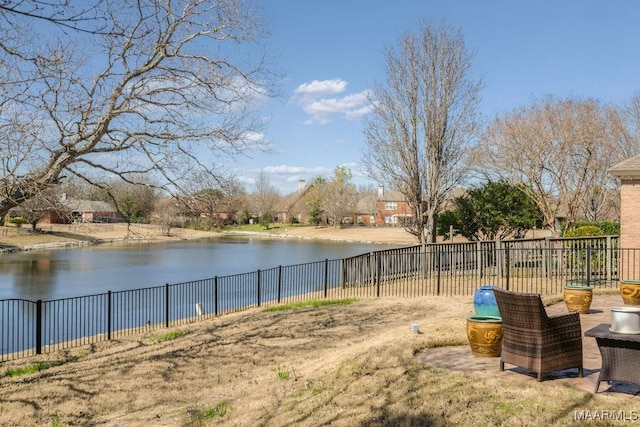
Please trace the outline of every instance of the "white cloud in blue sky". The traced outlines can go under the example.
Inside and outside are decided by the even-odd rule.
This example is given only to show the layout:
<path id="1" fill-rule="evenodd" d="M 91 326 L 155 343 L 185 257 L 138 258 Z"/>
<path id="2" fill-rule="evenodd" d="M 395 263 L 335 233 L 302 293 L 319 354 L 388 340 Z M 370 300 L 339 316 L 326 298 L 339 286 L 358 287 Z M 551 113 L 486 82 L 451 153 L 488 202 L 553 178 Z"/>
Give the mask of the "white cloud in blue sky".
<path id="1" fill-rule="evenodd" d="M 305 83 L 298 86 L 294 91 L 295 94 L 301 94 L 304 96 L 312 97 L 321 96 L 332 94 L 341 93 L 345 91 L 348 83 L 346 81 L 339 79 L 333 79 L 331 80 L 314 80 L 310 83 Z"/>
<path id="2" fill-rule="evenodd" d="M 332 79 L 330 80 L 314 80 L 309 83 L 304 83 L 298 86 L 294 91 L 293 102 L 298 105 L 310 116 L 304 123 L 308 125 L 313 124 L 325 124 L 331 122 L 334 117 L 342 117 L 348 120 L 354 120 L 368 113 L 371 109 L 369 97 L 370 97 L 370 89 L 355 93 L 345 93 L 349 82 L 339 79 Z"/>

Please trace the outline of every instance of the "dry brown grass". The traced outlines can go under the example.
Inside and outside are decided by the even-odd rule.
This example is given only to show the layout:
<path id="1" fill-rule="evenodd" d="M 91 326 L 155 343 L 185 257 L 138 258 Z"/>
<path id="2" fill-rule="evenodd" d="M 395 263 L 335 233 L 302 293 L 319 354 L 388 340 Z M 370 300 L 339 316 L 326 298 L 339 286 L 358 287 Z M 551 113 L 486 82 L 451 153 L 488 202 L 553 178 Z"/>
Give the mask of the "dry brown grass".
<path id="1" fill-rule="evenodd" d="M 30 227 L 17 228 L 13 226 L 6 226 L 0 227 L 0 249 L 8 250 L 43 249 L 65 246 L 85 245 L 87 244 L 116 242 L 120 243 L 135 242 L 148 242 L 205 238 L 219 235 L 221 233 L 190 230 L 178 228 L 171 229 L 168 234 L 158 226 L 147 224 L 80 224 L 63 225 L 59 224 L 43 226 L 42 233 L 30 233 Z"/>
<path id="2" fill-rule="evenodd" d="M 419 349 L 466 342 L 464 321 L 473 310 L 470 298 L 426 297 L 409 299 L 389 298 L 359 300 L 349 305 L 299 308 L 276 312 L 254 309 L 172 329 L 180 333 L 158 339 L 165 331 L 123 338 L 46 356 L 4 363 L 1 369 L 29 365 L 42 360 L 71 360 L 66 364 L 28 375 L 0 379 L 0 425 L 124 425 L 128 426 L 171 425 L 313 426 L 320 425 L 352 426 L 357 425 L 419 426 L 440 425 L 575 425 L 575 410 L 595 409 L 631 411 L 634 404 L 626 394 L 597 395 L 554 381 L 537 382 L 528 376 L 517 373 L 502 375 L 484 371 L 464 373 L 451 371 L 420 362 L 413 354 Z M 421 334 L 410 333 L 412 322 L 419 322 Z"/>

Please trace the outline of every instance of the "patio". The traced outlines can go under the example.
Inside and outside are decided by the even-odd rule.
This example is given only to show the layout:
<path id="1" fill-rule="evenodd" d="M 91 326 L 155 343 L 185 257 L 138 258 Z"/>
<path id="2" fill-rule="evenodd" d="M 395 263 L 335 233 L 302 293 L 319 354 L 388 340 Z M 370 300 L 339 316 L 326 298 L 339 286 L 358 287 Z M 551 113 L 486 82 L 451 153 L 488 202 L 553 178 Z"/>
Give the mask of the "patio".
<path id="1" fill-rule="evenodd" d="M 456 346 L 454 347 L 444 347 L 424 350 L 416 355 L 419 360 L 430 365 L 454 371 L 480 373 L 485 372 L 493 376 L 512 376 L 527 377 L 533 382 L 537 382 L 536 375 L 509 364 L 505 364 L 505 371 L 499 371 L 499 357 L 477 357 L 472 354 L 469 346 Z M 572 386 L 593 393 L 598 377 L 601 365 L 601 356 L 595 338 L 583 337 L 584 378 L 579 378 L 576 369 L 555 372 L 545 376 L 544 383 L 565 386 Z M 595 294 L 593 300 L 589 314 L 580 314 L 582 333 L 601 323 L 611 323 L 611 307 L 618 307 L 624 305 L 619 294 Z M 621 382 L 614 382 L 610 384 L 603 382 L 600 386 L 599 394 L 608 393 L 614 393 L 629 396 L 635 401 L 640 402 L 640 386 Z M 565 303 L 561 301 L 546 308 L 548 314 L 553 315 L 568 312 Z"/>

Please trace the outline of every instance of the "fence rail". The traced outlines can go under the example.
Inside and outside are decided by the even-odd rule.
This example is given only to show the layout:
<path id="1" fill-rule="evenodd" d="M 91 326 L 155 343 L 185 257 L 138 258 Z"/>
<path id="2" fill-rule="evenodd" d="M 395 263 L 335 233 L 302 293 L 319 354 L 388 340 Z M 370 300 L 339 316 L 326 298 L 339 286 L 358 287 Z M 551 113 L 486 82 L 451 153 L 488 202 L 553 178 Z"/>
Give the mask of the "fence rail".
<path id="1" fill-rule="evenodd" d="M 561 293 L 564 285 L 577 283 L 600 287 L 618 287 L 618 280 L 637 278 L 636 266 L 640 261 L 640 249 L 619 249 L 615 237 L 583 239 L 548 239 L 427 245 L 377 251 L 349 258 L 278 267 L 246 273 L 154 287 L 46 301 L 30 301 L 19 299 L 0 300 L 0 362 L 111 339 L 116 337 L 175 326 L 250 308 L 321 298 L 374 297 L 397 296 L 402 297 L 472 295 L 481 284 L 491 284 L 512 290 L 550 295 Z"/>

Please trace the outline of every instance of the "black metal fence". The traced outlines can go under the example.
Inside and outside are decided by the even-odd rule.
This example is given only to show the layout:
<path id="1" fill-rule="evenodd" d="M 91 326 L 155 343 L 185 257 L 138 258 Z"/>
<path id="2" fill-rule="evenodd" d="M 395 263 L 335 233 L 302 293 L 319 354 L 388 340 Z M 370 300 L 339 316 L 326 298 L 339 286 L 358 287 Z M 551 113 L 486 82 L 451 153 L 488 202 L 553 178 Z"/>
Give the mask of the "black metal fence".
<path id="1" fill-rule="evenodd" d="M 618 249 L 616 237 L 584 239 L 549 239 L 428 245 L 378 251 L 349 258 L 273 268 L 247 273 L 155 287 L 46 301 L 30 301 L 18 299 L 0 300 L 0 361 L 29 356 L 106 340 L 121 336 L 175 326 L 250 308 L 322 298 L 373 297 L 393 296 L 404 297 L 447 295 L 472 295 L 481 284 L 491 284 L 512 290 L 550 295 L 559 294 L 566 284 L 581 284 L 602 287 L 618 287 L 618 280 L 638 278 L 637 266 L 640 261 L 640 249 Z"/>

